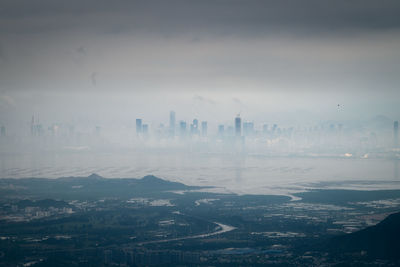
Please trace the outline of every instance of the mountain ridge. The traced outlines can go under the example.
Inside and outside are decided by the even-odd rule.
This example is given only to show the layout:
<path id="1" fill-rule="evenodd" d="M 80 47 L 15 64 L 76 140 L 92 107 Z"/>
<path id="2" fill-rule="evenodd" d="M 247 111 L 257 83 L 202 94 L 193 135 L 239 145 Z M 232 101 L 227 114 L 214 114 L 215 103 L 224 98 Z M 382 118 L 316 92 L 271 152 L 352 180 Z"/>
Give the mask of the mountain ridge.
<path id="1" fill-rule="evenodd" d="M 400 212 L 393 213 L 377 224 L 356 232 L 332 238 L 328 243 L 328 249 L 336 253 L 346 253 L 361 252 L 366 253 L 368 257 L 378 259 L 400 259 Z"/>

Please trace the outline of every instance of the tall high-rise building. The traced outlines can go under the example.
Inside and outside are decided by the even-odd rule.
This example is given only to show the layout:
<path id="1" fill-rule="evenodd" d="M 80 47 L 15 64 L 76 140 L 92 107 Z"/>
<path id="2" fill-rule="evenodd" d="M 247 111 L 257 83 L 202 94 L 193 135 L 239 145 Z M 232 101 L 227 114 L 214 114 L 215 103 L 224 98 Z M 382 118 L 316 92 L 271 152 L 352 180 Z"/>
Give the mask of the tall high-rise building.
<path id="1" fill-rule="evenodd" d="M 53 136 L 57 136 L 59 134 L 60 126 L 56 124 L 54 124 L 50 127 L 49 128 L 49 129 L 51 133 Z M 39 125 L 36 125 L 35 130 L 36 128 L 36 134 L 38 135 L 42 135 L 40 134 Z"/>
<path id="2" fill-rule="evenodd" d="M 222 137 L 223 135 L 224 137 L 224 125 L 219 125 L 218 128 L 218 135 Z"/>
<path id="3" fill-rule="evenodd" d="M 179 131 L 181 136 L 185 136 L 186 134 L 186 122 L 184 121 L 180 121 L 179 127 Z"/>
<path id="4" fill-rule="evenodd" d="M 193 125 L 195 129 L 198 129 L 198 119 L 193 119 Z"/>
<path id="5" fill-rule="evenodd" d="M 199 133 L 199 124 L 198 119 L 193 119 L 193 123 L 190 126 L 190 134 L 194 135 L 198 135 Z"/>
<path id="6" fill-rule="evenodd" d="M 201 126 L 201 130 L 202 136 L 207 136 L 207 132 L 208 128 L 207 121 L 202 121 Z"/>
<path id="7" fill-rule="evenodd" d="M 241 136 L 241 120 L 240 115 L 236 115 L 238 116 L 236 117 L 234 122 L 235 126 L 235 136 Z"/>
<path id="8" fill-rule="evenodd" d="M 35 126 L 34 119 L 34 115 L 32 115 L 31 124 L 30 128 L 31 132 L 32 137 L 34 134 L 35 136 Z"/>
<path id="9" fill-rule="evenodd" d="M 142 124 L 142 132 L 144 136 L 147 136 L 148 134 L 148 124 Z"/>
<path id="10" fill-rule="evenodd" d="M 0 128 L 0 134 L 1 136 L 5 136 L 6 134 L 6 128 L 3 124 Z"/>
<path id="11" fill-rule="evenodd" d="M 141 134 L 142 132 L 142 119 L 136 119 L 136 132 L 137 134 Z"/>
<path id="12" fill-rule="evenodd" d="M 396 148 L 399 144 L 399 125 L 398 121 L 394 121 L 393 128 L 393 144 Z"/>
<path id="13" fill-rule="evenodd" d="M 264 124 L 263 127 L 263 134 L 267 134 L 268 132 L 268 124 Z"/>
<path id="14" fill-rule="evenodd" d="M 175 131 L 175 123 L 176 125 L 175 113 L 174 111 L 170 111 L 169 125 L 170 131 L 174 133 Z"/>
<path id="15" fill-rule="evenodd" d="M 252 135 L 254 132 L 254 123 L 252 122 L 244 122 L 243 125 L 243 135 L 248 136 Z"/>
<path id="16" fill-rule="evenodd" d="M 42 124 L 35 124 L 34 127 L 34 135 L 42 136 L 43 132 L 43 128 Z"/>

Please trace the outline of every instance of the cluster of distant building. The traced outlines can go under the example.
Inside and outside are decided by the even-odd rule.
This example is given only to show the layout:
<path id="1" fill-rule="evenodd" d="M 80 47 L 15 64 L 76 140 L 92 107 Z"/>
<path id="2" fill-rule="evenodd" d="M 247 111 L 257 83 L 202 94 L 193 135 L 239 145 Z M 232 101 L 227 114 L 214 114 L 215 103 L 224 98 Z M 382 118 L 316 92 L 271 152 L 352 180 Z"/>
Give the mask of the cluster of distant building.
<path id="1" fill-rule="evenodd" d="M 77 132 L 74 125 L 54 123 L 45 127 L 32 115 L 29 131 L 25 131 L 24 135 L 7 134 L 5 125 L 0 125 L 0 141 L 11 150 L 15 149 L 16 145 L 23 151 L 28 144 L 34 144 L 38 147 L 53 149 L 78 148 L 110 147 L 116 145 L 122 148 L 149 147 L 156 148 L 171 148 L 176 147 L 180 149 L 186 146 L 191 150 L 220 152 L 229 151 L 245 148 L 249 151 L 279 153 L 299 153 L 303 154 L 318 153 L 343 153 L 347 151 L 359 152 L 360 156 L 369 153 L 384 153 L 388 149 L 397 148 L 391 152 L 398 154 L 399 142 L 399 126 L 398 121 L 394 121 L 391 129 L 389 120 L 385 118 L 383 125 L 380 120 L 375 126 L 368 124 L 342 124 L 325 121 L 311 126 L 299 125 L 295 127 L 280 127 L 276 124 L 256 124 L 252 121 L 244 121 L 239 114 L 232 119 L 232 123 L 219 124 L 211 123 L 211 129 L 208 121 L 195 118 L 188 122 L 184 120 L 177 120 L 175 111 L 169 111 L 169 123 L 156 125 L 147 123 L 143 118 L 136 118 L 135 123 L 129 126 L 113 127 L 107 127 L 103 128 L 99 126 L 81 125 Z M 33 138 L 26 138 L 29 134 Z"/>
<path id="2" fill-rule="evenodd" d="M 170 138 L 179 137 L 195 136 L 206 137 L 208 136 L 208 121 L 200 121 L 196 118 L 193 119 L 192 123 L 188 124 L 186 121 L 182 120 L 177 123 L 176 120 L 176 115 L 174 111 L 170 111 L 169 122 L 168 128 L 162 125 L 162 135 Z M 254 122 L 242 122 L 242 119 L 239 113 L 234 119 L 234 124 L 226 127 L 224 124 L 219 124 L 217 130 L 217 137 L 232 136 L 238 137 L 247 136 L 251 136 L 255 135 L 256 131 L 255 132 Z M 145 137 L 149 135 L 149 125 L 143 122 L 143 118 L 136 118 L 136 135 Z M 270 132 L 281 131 L 275 123 L 270 130 L 267 124 L 263 124 L 263 134 Z M 288 128 L 289 131 L 293 130 L 293 128 Z"/>
<path id="3" fill-rule="evenodd" d="M 176 122 L 175 112 L 171 110 L 170 115 L 169 126 L 165 132 L 168 137 L 172 137 L 179 136 L 183 137 L 188 135 L 195 136 L 201 136 L 206 137 L 208 134 L 208 125 L 207 121 L 202 121 L 199 124 L 199 120 L 195 118 L 189 126 L 187 125 L 186 121 L 180 121 L 177 125 Z M 138 118 L 136 121 L 136 131 L 137 135 L 141 135 L 145 136 L 149 134 L 149 129 L 148 124 L 143 123 L 142 119 Z"/>
<path id="4" fill-rule="evenodd" d="M 331 124 L 318 127 L 317 126 L 306 128 L 302 130 L 297 130 L 293 127 L 285 128 L 279 128 L 277 124 L 273 124 L 270 128 L 268 124 L 263 124 L 261 129 L 256 129 L 254 123 L 250 121 L 243 121 L 239 114 L 233 119 L 233 124 L 229 125 L 221 124 L 217 125 L 216 134 L 212 136 L 213 139 L 228 140 L 261 139 L 260 137 L 272 139 L 282 137 L 291 138 L 293 133 L 306 132 L 310 138 L 314 138 L 317 135 L 314 133 L 327 133 L 328 139 L 330 134 L 334 134 L 344 137 L 344 128 L 342 124 Z M 160 128 L 155 130 L 153 134 L 158 138 L 173 138 L 178 137 L 182 139 L 188 137 L 200 137 L 207 140 L 208 134 L 208 121 L 200 121 L 196 118 L 189 124 L 183 120 L 176 122 L 176 115 L 174 111 L 170 111 L 169 124 L 166 128 L 162 123 Z M 138 137 L 149 137 L 149 125 L 143 122 L 143 118 L 136 118 L 136 133 Z M 394 121 L 393 126 L 393 146 L 398 148 L 399 142 L 399 138 L 398 121 Z M 360 139 L 368 139 L 372 142 L 376 142 L 377 134 L 373 131 L 371 131 L 368 136 Z"/>

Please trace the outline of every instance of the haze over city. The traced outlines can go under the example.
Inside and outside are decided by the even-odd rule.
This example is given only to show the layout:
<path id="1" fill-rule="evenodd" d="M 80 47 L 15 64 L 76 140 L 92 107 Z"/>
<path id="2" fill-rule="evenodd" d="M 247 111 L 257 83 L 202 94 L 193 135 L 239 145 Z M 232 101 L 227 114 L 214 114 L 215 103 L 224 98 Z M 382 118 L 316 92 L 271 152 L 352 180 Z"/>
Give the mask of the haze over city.
<path id="1" fill-rule="evenodd" d="M 322 0 L 281 1 L 237 0 L 160 0 L 108 1 L 0 0 L 0 230 L 0 266 L 71 266 L 226 265 L 333 266 L 337 264 L 394 266 L 399 263 L 399 244 L 391 236 L 398 236 L 400 197 L 400 147 L 398 123 L 400 116 L 400 2 L 393 0 L 334 1 Z M 375 244 L 385 244 L 393 249 L 379 249 Z"/>

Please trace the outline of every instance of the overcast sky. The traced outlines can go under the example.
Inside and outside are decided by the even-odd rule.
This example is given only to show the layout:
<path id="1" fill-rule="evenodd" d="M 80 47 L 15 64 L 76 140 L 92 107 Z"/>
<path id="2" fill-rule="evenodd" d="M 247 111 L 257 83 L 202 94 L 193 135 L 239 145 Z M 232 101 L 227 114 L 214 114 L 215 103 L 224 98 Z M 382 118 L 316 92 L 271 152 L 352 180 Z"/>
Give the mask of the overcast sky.
<path id="1" fill-rule="evenodd" d="M 189 119 L 195 116 L 210 120 L 230 120 L 238 111 L 251 120 L 274 118 L 300 116 L 318 119 L 336 119 L 357 118 L 382 114 L 394 119 L 400 119 L 400 1 L 370 0 L 293 0 L 258 1 L 254 0 L 200 0 L 155 0 L 135 1 L 71 0 L 67 1 L 45 0 L 28 1 L 12 0 L 0 0 L 0 124 L 9 124 L 16 121 L 29 121 L 32 114 L 36 114 L 45 121 L 72 121 L 82 119 L 95 122 L 128 121 L 140 116 L 152 120 L 167 120 L 169 110 L 176 109 L 178 119 Z M 342 110 L 336 109 L 340 102 Z"/>

